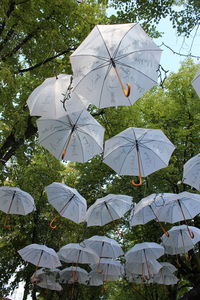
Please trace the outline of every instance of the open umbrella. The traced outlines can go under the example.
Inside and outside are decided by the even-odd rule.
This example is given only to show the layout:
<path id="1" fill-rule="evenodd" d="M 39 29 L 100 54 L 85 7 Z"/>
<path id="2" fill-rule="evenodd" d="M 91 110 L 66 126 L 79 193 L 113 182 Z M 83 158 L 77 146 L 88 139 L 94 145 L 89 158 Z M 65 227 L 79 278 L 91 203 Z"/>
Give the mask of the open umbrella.
<path id="1" fill-rule="evenodd" d="M 183 175 L 183 183 L 187 184 L 193 187 L 199 191 L 200 191 L 200 153 L 190 159 L 184 164 Z"/>
<path id="2" fill-rule="evenodd" d="M 36 209 L 33 197 L 28 193 L 16 187 L 15 187 L 4 186 L 0 187 L 0 210 L 8 214 L 26 215 L 30 213 Z M 6 217 L 4 224 L 5 227 L 10 227 L 6 225 L 7 219 Z"/>
<path id="3" fill-rule="evenodd" d="M 120 279 L 121 279 L 121 275 L 113 274 L 112 275 L 108 274 L 98 273 L 94 271 L 91 271 L 89 274 L 89 281 L 88 285 L 93 286 L 98 286 L 103 285 L 105 281 L 116 281 Z"/>
<path id="4" fill-rule="evenodd" d="M 159 193 L 157 194 L 152 194 L 140 200 L 135 206 L 134 214 L 131 216 L 130 220 L 130 224 L 131 226 L 135 226 L 141 224 L 145 224 L 150 221 L 154 219 L 159 223 L 161 227 L 165 234 L 168 234 L 161 223 L 160 222 L 159 214 L 160 210 L 162 212 L 164 205 L 170 201 L 170 200 L 177 199 L 177 194 L 169 193 Z"/>
<path id="5" fill-rule="evenodd" d="M 132 275 L 140 275 L 145 279 L 149 280 L 153 275 L 159 272 L 159 271 L 162 267 L 162 265 L 156 260 L 147 261 L 142 263 L 132 262 L 129 260 L 128 260 L 125 265 L 125 269 L 127 277 L 132 277 Z"/>
<path id="6" fill-rule="evenodd" d="M 76 223 L 80 223 L 84 221 L 85 219 L 86 212 L 87 208 L 87 203 L 85 199 L 80 195 L 76 189 L 69 187 L 66 185 L 61 183 L 53 182 L 52 184 L 48 185 L 45 189 L 47 193 L 49 203 L 56 209 L 59 213 L 52 221 L 49 226 L 54 229 L 57 226 L 53 226 L 53 223 L 60 214 L 63 217 L 71 220 L 75 222 Z"/>
<path id="7" fill-rule="evenodd" d="M 62 288 L 58 281 L 60 280 L 60 270 L 56 269 L 49 269 L 49 270 L 42 268 L 43 269 L 38 269 L 33 275 L 31 278 L 31 282 L 34 284 L 38 285 L 39 287 L 44 288 L 51 290 L 55 290 L 60 291 L 62 290 Z"/>
<path id="8" fill-rule="evenodd" d="M 110 194 L 102 198 L 97 199 L 94 204 L 89 207 L 86 214 L 86 218 L 87 226 L 102 226 L 113 221 L 121 218 L 127 211 L 131 209 L 132 201 L 132 197 L 124 195 L 120 195 Z"/>
<path id="9" fill-rule="evenodd" d="M 61 74 L 55 77 L 48 78 L 32 92 L 28 98 L 27 102 L 30 112 L 30 116 L 39 116 L 53 118 L 58 118 L 63 116 L 70 112 L 79 111 L 85 108 L 83 104 L 77 94 L 72 92 L 72 75 Z"/>
<path id="10" fill-rule="evenodd" d="M 54 251 L 55 250 L 44 245 L 35 244 L 31 244 L 18 251 L 23 260 L 31 263 L 35 265 L 37 266 L 35 267 L 42 267 L 52 269 L 56 268 L 61 266 L 57 253 Z"/>
<path id="11" fill-rule="evenodd" d="M 39 132 L 39 143 L 58 159 L 68 160 L 76 162 L 86 162 L 93 157 L 98 154 L 102 153 L 103 147 L 104 128 L 91 116 L 89 112 L 84 110 L 68 114 L 60 118 L 56 119 L 40 118 L 37 120 L 37 124 Z"/>
<path id="12" fill-rule="evenodd" d="M 99 107 L 104 107 L 124 105 L 131 105 L 149 89 L 157 83 L 157 72 L 160 60 L 161 50 L 145 32 L 138 23 L 132 23 L 128 24 L 102 25 L 95 26 L 89 35 L 73 53 L 70 58 L 74 76 L 74 91 L 88 99 L 88 103 L 92 103 Z M 123 85 L 127 82 L 127 90 Z"/>
<path id="13" fill-rule="evenodd" d="M 192 81 L 192 85 L 199 97 L 200 97 L 200 65 L 197 73 Z"/>
<path id="14" fill-rule="evenodd" d="M 200 213 L 200 195 L 192 193 L 187 192 L 178 193 L 174 199 L 169 199 L 158 213 L 158 219 L 161 221 L 165 222 L 174 223 L 179 222 L 184 220 L 186 224 L 189 233 L 192 238 L 193 238 L 193 234 L 189 229 L 189 225 L 188 227 L 186 219 L 192 219 L 197 215 Z"/>
<path id="15" fill-rule="evenodd" d="M 153 276 L 153 282 L 160 284 L 169 285 L 173 285 L 177 283 L 178 282 L 178 278 L 172 273 L 175 272 L 177 269 L 171 264 L 166 262 L 162 262 L 160 263 L 162 266 L 158 273 Z"/>
<path id="16" fill-rule="evenodd" d="M 178 254 L 183 254 L 194 248 L 195 244 L 199 242 L 200 240 L 200 229 L 196 227 L 190 226 L 189 225 L 189 230 L 193 233 L 194 237 L 192 239 L 188 231 L 188 229 L 186 225 L 179 225 L 181 226 L 176 226 L 172 227 L 169 231 L 169 237 L 166 237 L 164 234 L 161 238 L 163 247 L 164 247 L 166 255 L 167 254 L 175 255 Z"/>
<path id="17" fill-rule="evenodd" d="M 65 283 L 72 284 L 76 282 L 83 284 L 87 284 L 87 283 L 89 279 L 89 275 L 87 271 L 82 268 L 78 267 L 74 267 L 73 266 L 63 269 L 60 273 L 60 277 L 61 283 Z"/>
<path id="18" fill-rule="evenodd" d="M 85 264 L 94 263 L 98 263 L 99 261 L 99 256 L 90 248 L 77 243 L 71 243 L 64 246 L 58 251 L 58 255 L 60 259 L 61 260 L 68 263 Z"/>
<path id="19" fill-rule="evenodd" d="M 137 186 L 142 184 L 142 178 L 162 168 L 167 167 L 170 158 L 173 151 L 174 151 L 175 147 L 169 140 L 161 130 L 157 129 L 149 129 L 130 127 L 105 142 L 104 160 L 103 161 L 113 169 L 117 174 L 122 175 L 134 175 L 139 176 L 139 182 L 137 185 L 132 179 L 132 184 Z"/>
<path id="20" fill-rule="evenodd" d="M 124 267 L 120 261 L 118 261 L 108 258 L 101 258 L 98 264 L 92 264 L 90 265 L 91 269 L 97 273 L 104 274 L 105 276 L 109 275 L 113 275 L 121 277 L 124 275 Z"/>
<path id="21" fill-rule="evenodd" d="M 88 246 L 96 252 L 101 259 L 101 257 L 116 258 L 124 254 L 123 250 L 122 249 L 118 243 L 114 240 L 105 236 L 94 236 L 90 238 L 83 241 L 83 243 L 87 246 Z"/>
<path id="22" fill-rule="evenodd" d="M 164 250 L 163 246 L 153 242 L 145 242 L 137 244 L 125 253 L 125 257 L 127 262 L 145 263 L 149 261 L 154 261 L 158 258 L 164 254 Z"/>

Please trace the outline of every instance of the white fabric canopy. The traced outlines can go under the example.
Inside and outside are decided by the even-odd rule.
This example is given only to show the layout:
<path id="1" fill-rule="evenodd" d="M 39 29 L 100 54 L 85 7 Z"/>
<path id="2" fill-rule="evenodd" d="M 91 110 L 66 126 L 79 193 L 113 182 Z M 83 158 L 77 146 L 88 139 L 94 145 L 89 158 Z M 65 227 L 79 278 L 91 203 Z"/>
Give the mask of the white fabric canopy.
<path id="1" fill-rule="evenodd" d="M 62 217 L 69 219 L 77 223 L 82 223 L 85 219 L 87 207 L 87 203 L 85 199 L 79 194 L 77 190 L 66 185 L 61 183 L 53 182 L 52 184 L 48 185 L 45 189 L 47 193 L 49 203 L 57 210 Z"/>
<path id="2" fill-rule="evenodd" d="M 102 226 L 114 220 L 119 219 L 129 210 L 130 210 L 132 202 L 132 197 L 124 195 L 120 195 L 110 194 L 102 198 L 97 199 L 94 204 L 89 207 L 86 214 L 86 218 L 87 226 Z"/>
<path id="3" fill-rule="evenodd" d="M 128 278 L 131 277 L 132 274 L 140 275 L 148 277 L 148 278 L 154 276 L 152 275 L 158 273 L 162 266 L 158 261 L 154 260 L 150 261 L 149 261 L 142 263 L 132 262 L 128 261 L 125 266 L 126 273 Z"/>
<path id="4" fill-rule="evenodd" d="M 164 254 L 164 250 L 163 246 L 153 242 L 145 242 L 137 244 L 125 253 L 125 257 L 127 262 L 129 263 L 130 262 L 145 263 L 148 261 L 154 261 L 158 258 Z"/>
<path id="5" fill-rule="evenodd" d="M 187 184 L 193 187 L 199 191 L 200 191 L 200 153 L 190 159 L 184 164 L 183 175 L 183 183 Z"/>
<path id="6" fill-rule="evenodd" d="M 85 269 L 78 267 L 71 266 L 64 269 L 60 272 L 60 277 L 61 283 L 65 283 L 72 284 L 76 282 L 80 283 L 81 284 L 87 284 L 89 280 L 89 275 L 87 271 Z"/>
<path id="7" fill-rule="evenodd" d="M 88 103 L 92 103 L 99 107 L 106 107 L 124 105 L 131 105 L 149 89 L 156 84 L 158 76 L 157 72 L 160 60 L 161 50 L 145 32 L 138 23 L 131 23 L 127 24 L 103 25 L 96 25 L 91 32 L 81 44 L 73 53 L 70 57 L 74 76 L 74 89 L 78 94 L 82 95 L 87 99 Z M 120 84 L 120 80 L 125 87 L 128 82 L 131 86 L 130 97 L 125 97 Z M 117 72 L 120 79 L 117 78 Z"/>
<path id="8" fill-rule="evenodd" d="M 130 127 L 105 142 L 104 159 L 103 161 L 114 170 L 117 174 L 122 175 L 133 175 L 140 176 L 140 170 L 141 168 L 141 176 L 144 177 L 162 168 L 167 167 L 170 158 L 173 151 L 174 151 L 175 147 L 169 140 L 161 130 L 157 129 L 149 129 Z M 140 169 L 139 170 L 138 157 L 140 164 Z"/>
<path id="9" fill-rule="evenodd" d="M 200 97 L 200 65 L 197 73 L 192 81 L 192 85 L 194 88 L 199 97 Z"/>
<path id="10" fill-rule="evenodd" d="M 36 209 L 33 197 L 28 193 L 16 187 L 3 186 L 1 187 L 0 188 L 0 210 L 8 214 L 11 214 L 26 215 L 30 213 Z"/>
<path id="11" fill-rule="evenodd" d="M 68 114 L 60 118 L 56 119 L 40 118 L 37 120 L 37 124 L 39 132 L 39 143 L 58 159 L 68 160 L 76 162 L 86 162 L 93 157 L 103 152 L 103 148 L 104 128 L 91 116 L 89 112 L 83 110 Z"/>
<path id="12" fill-rule="evenodd" d="M 60 276 L 60 270 L 56 269 L 48 269 L 50 270 L 45 269 L 41 268 L 43 269 L 39 269 L 32 275 L 31 280 L 32 283 L 37 285 L 42 288 L 45 288 L 50 290 L 54 290 L 61 291 L 62 289 L 61 285 L 59 284 Z"/>
<path id="13" fill-rule="evenodd" d="M 124 275 L 124 266 L 120 263 L 122 262 L 118 261 L 108 258 L 101 258 L 98 264 L 93 264 L 89 266 L 92 268 L 93 272 L 94 271 L 101 274 L 109 275 L 113 275 L 121 277 Z"/>

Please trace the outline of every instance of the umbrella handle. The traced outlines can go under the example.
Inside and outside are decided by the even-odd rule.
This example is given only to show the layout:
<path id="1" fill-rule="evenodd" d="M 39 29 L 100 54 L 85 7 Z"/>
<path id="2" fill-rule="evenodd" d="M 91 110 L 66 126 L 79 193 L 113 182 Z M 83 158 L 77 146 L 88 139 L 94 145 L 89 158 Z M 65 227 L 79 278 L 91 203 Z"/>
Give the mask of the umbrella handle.
<path id="1" fill-rule="evenodd" d="M 139 178 L 139 183 L 135 183 L 134 179 L 131 180 L 132 185 L 135 186 L 141 186 L 142 184 L 142 176 L 137 177 Z"/>
<path id="2" fill-rule="evenodd" d="M 130 83 L 127 83 L 127 91 L 124 86 L 122 88 L 123 92 L 126 97 L 129 97 L 131 91 L 131 87 Z"/>
<path id="3" fill-rule="evenodd" d="M 50 223 L 49 225 L 51 229 L 53 229 L 57 228 L 57 225 L 53 226 L 53 224 L 55 221 L 59 216 L 60 215 L 56 215 Z"/>
<path id="4" fill-rule="evenodd" d="M 64 158 L 67 152 L 67 149 L 64 149 L 62 152 L 61 157 L 63 161 L 64 159 Z"/>

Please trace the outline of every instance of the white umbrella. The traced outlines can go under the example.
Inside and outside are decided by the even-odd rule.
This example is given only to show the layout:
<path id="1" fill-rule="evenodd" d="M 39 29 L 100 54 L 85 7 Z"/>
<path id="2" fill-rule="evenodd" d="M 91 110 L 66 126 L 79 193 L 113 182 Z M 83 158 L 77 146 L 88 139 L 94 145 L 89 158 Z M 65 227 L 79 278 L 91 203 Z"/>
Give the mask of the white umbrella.
<path id="1" fill-rule="evenodd" d="M 188 231 L 188 226 L 184 225 L 179 225 L 181 226 L 176 226 L 172 227 L 169 231 L 169 237 L 165 237 L 164 234 L 161 238 L 163 247 L 164 247 L 165 251 L 166 254 L 170 254 L 173 255 L 178 254 L 182 254 L 187 252 L 193 248 L 194 248 L 195 244 L 199 242 L 200 240 L 200 229 L 196 227 L 190 226 L 189 225 L 189 230 L 193 233 L 193 237 L 192 239 Z"/>
<path id="2" fill-rule="evenodd" d="M 57 267 L 61 266 L 57 253 L 54 251 L 55 250 L 44 245 L 35 244 L 31 244 L 18 251 L 23 260 L 31 263 L 37 266 L 37 267 L 41 267 L 53 269 Z"/>
<path id="3" fill-rule="evenodd" d="M 158 213 L 158 219 L 161 221 L 165 222 L 174 223 L 179 222 L 184 220 L 187 224 L 186 219 L 192 219 L 197 215 L 200 213 L 200 195 L 192 193 L 187 192 L 183 192 L 178 194 L 177 194 L 175 198 L 167 202 L 166 202 L 165 206 L 160 209 Z M 188 231 L 192 238 L 193 238 L 193 234 L 189 231 L 189 226 L 187 225 Z"/>
<path id="4" fill-rule="evenodd" d="M 172 285 L 177 283 L 178 282 L 178 278 L 172 273 L 175 272 L 177 270 L 172 264 L 165 262 L 161 262 L 162 267 L 159 271 L 157 275 L 156 273 L 153 277 L 153 282 L 160 284 L 168 285 Z"/>
<path id="5" fill-rule="evenodd" d="M 153 283 L 153 281 L 152 277 L 149 279 L 148 280 L 146 275 L 146 277 L 144 276 L 132 273 L 127 273 L 126 277 L 128 278 L 128 281 L 136 284 L 145 284 L 143 283 L 148 284 Z"/>
<path id="6" fill-rule="evenodd" d="M 71 243 L 64 246 L 58 251 L 58 255 L 60 259 L 61 260 L 68 263 L 74 263 L 79 264 L 77 263 L 85 264 L 94 263 L 98 263 L 99 261 L 99 256 L 90 248 L 77 243 Z"/>
<path id="7" fill-rule="evenodd" d="M 125 257 L 127 262 L 146 263 L 149 261 L 154 261 L 158 258 L 164 254 L 164 250 L 163 246 L 153 242 L 145 242 L 137 244 L 125 253 Z"/>
<path id="8" fill-rule="evenodd" d="M 94 236 L 90 238 L 83 241 L 84 244 L 94 250 L 98 255 L 100 257 L 116 258 L 124 254 L 123 250 L 122 249 L 118 243 L 114 240 L 105 236 Z"/>
<path id="9" fill-rule="evenodd" d="M 66 268 L 61 271 L 60 273 L 60 277 L 61 283 L 65 283 L 72 284 L 76 282 L 83 284 L 87 284 L 87 283 L 89 279 L 89 275 L 87 271 L 82 268 L 78 267 L 74 267 L 73 266 Z"/>
<path id="10" fill-rule="evenodd" d="M 94 271 L 91 271 L 89 274 L 89 281 L 88 285 L 93 286 L 98 286 L 103 285 L 105 281 L 118 281 L 121 277 L 121 275 L 114 274 L 112 275 L 108 274 L 98 273 Z"/>
<path id="11" fill-rule="evenodd" d="M 103 274 L 107 276 L 108 275 L 113 275 L 121 277 L 124 275 L 124 267 L 120 261 L 118 261 L 108 258 L 101 258 L 98 264 L 92 264 L 90 265 L 91 269 L 97 273 Z"/>
<path id="12" fill-rule="evenodd" d="M 159 217 L 159 213 L 161 210 L 161 213 L 166 204 L 167 203 L 171 200 L 177 199 L 177 194 L 169 193 L 160 193 L 156 194 L 152 194 L 142 199 L 135 205 L 135 209 L 134 214 L 131 216 L 130 221 L 130 226 L 135 226 L 141 224 L 145 224 L 150 221 L 154 219 L 159 222 L 160 225 L 165 234 L 167 234 L 166 230 L 164 228 L 160 223 L 161 219 Z"/>
<path id="13" fill-rule="evenodd" d="M 79 94 L 84 96 L 88 101 L 88 103 L 92 103 L 99 107 L 106 107 L 124 105 L 131 105 L 149 89 L 157 83 L 158 76 L 157 72 L 160 60 L 161 50 L 145 32 L 138 23 L 130 23 L 128 24 L 102 25 L 96 25 L 88 36 L 74 52 L 70 58 L 74 76 L 74 90 Z M 128 90 L 126 91 L 124 84 L 128 83 Z"/>
<path id="14" fill-rule="evenodd" d="M 30 213 L 36 209 L 33 197 L 28 193 L 20 189 L 21 188 L 7 186 L 4 186 L 0 187 L 0 210 L 8 214 L 26 215 Z M 4 222 L 4 226 L 7 227 L 11 227 L 8 225 L 6 225 L 7 221 L 7 217 L 6 217 Z"/>
<path id="15" fill-rule="evenodd" d="M 159 262 L 155 260 L 147 261 L 142 263 L 132 262 L 128 260 L 126 264 L 125 265 L 126 274 L 128 278 L 131 277 L 132 274 L 137 275 L 142 275 L 144 278 L 149 279 L 155 274 L 158 273 L 162 266 Z"/>
<path id="16" fill-rule="evenodd" d="M 85 199 L 79 194 L 77 190 L 66 185 L 61 183 L 53 182 L 52 184 L 48 185 L 45 189 L 47 193 L 49 203 L 57 210 L 62 217 L 69 219 L 75 222 L 76 223 L 80 223 L 84 221 L 85 219 L 86 212 L 87 208 L 87 203 Z M 50 224 L 51 228 L 55 228 L 57 227 L 52 225 L 55 220 L 58 216 L 58 214 L 52 221 Z"/>
<path id="17" fill-rule="evenodd" d="M 62 289 L 61 285 L 58 282 L 58 281 L 60 277 L 60 270 L 56 269 L 48 269 L 50 270 L 45 269 L 41 268 L 43 269 L 38 269 L 33 275 L 31 278 L 31 282 L 34 284 L 38 285 L 39 287 L 48 289 L 53 290 L 61 291 Z"/>
<path id="18" fill-rule="evenodd" d="M 192 81 L 192 85 L 199 97 L 200 97 L 200 65 L 197 73 Z"/>
<path id="19" fill-rule="evenodd" d="M 85 108 L 83 104 L 77 94 L 72 92 L 72 75 L 60 74 L 59 76 L 53 77 L 47 79 L 32 92 L 28 98 L 27 102 L 30 112 L 30 116 L 39 116 L 51 118 L 58 118 L 63 116 L 70 112 L 79 111 Z"/>
<path id="20" fill-rule="evenodd" d="M 145 177 L 154 172 L 162 168 L 167 167 L 170 158 L 173 151 L 174 151 L 175 147 L 160 129 L 149 129 L 130 127 L 105 142 L 104 161 L 107 165 L 111 167 L 117 174 L 122 175 L 134 175 L 139 176 L 140 183 L 136 185 L 132 179 L 132 183 L 137 186 L 142 184 L 142 177 Z"/>
<path id="21" fill-rule="evenodd" d="M 40 118 L 37 120 L 37 124 L 39 132 L 39 143 L 58 159 L 68 160 L 76 162 L 86 162 L 93 157 L 103 151 L 103 146 L 104 128 L 91 116 L 89 112 L 83 110 L 68 114 L 60 118 L 56 119 Z"/>
<path id="22" fill-rule="evenodd" d="M 87 226 L 102 226 L 112 221 L 119 219 L 129 210 L 130 210 L 132 203 L 132 197 L 124 195 L 118 195 L 110 194 L 102 198 L 97 199 L 94 204 L 89 207 L 86 214 L 86 218 Z"/>
<path id="23" fill-rule="evenodd" d="M 183 175 L 183 183 L 187 184 L 193 187 L 199 191 L 200 191 L 200 153 L 190 159 L 184 164 Z"/>

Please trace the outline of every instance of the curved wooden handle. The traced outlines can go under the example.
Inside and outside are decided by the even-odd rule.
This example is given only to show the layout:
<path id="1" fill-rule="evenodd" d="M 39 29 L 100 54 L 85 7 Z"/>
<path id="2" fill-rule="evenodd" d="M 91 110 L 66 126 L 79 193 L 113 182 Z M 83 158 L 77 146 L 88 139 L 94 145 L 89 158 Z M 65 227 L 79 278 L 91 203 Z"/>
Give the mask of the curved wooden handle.
<path id="1" fill-rule="evenodd" d="M 53 226 L 53 224 L 55 221 L 59 216 L 60 215 L 56 215 L 52 221 L 51 221 L 49 225 L 51 229 L 53 229 L 57 228 L 57 225 Z"/>
<path id="2" fill-rule="evenodd" d="M 127 87 L 127 91 L 123 86 L 122 90 L 123 88 L 123 92 L 126 97 L 129 97 L 131 90 L 131 86 L 128 82 Z"/>
<path id="3" fill-rule="evenodd" d="M 135 186 L 141 186 L 142 184 L 142 177 L 140 176 L 138 176 L 139 180 L 139 183 L 135 183 L 134 179 L 131 180 L 132 185 Z"/>

